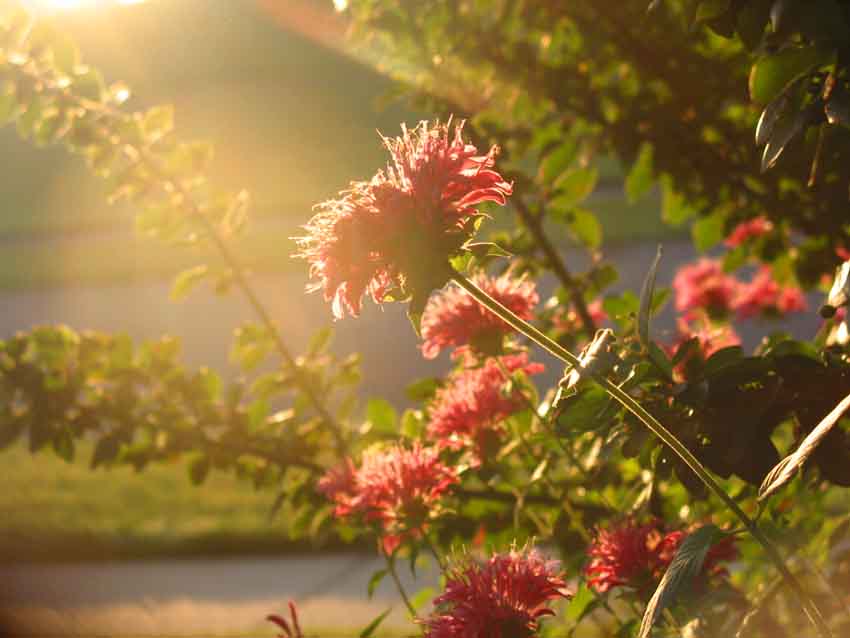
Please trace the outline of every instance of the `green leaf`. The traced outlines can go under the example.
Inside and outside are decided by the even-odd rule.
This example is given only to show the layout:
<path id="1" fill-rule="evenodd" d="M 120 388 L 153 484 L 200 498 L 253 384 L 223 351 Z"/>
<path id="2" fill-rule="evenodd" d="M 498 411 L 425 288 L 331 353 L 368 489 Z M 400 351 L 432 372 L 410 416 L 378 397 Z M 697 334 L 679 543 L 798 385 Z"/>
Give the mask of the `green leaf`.
<path id="1" fill-rule="evenodd" d="M 587 614 L 593 611 L 599 603 L 597 598 L 593 591 L 583 582 L 571 599 L 566 609 L 565 613 L 566 617 L 576 624 L 580 622 Z"/>
<path id="2" fill-rule="evenodd" d="M 402 414 L 400 428 L 401 434 L 407 438 L 415 440 L 421 438 L 424 433 L 424 424 L 421 412 L 414 410 L 408 409 Z"/>
<path id="3" fill-rule="evenodd" d="M 440 379 L 435 377 L 426 377 L 413 382 L 406 387 L 405 392 L 409 400 L 416 402 L 421 402 L 429 400 L 432 398 L 441 384 Z"/>
<path id="4" fill-rule="evenodd" d="M 371 431 L 387 434 L 393 434 L 397 433 L 396 421 L 398 417 L 395 408 L 387 401 L 383 399 L 370 399 L 367 404 L 366 411 L 366 419 L 371 425 Z"/>
<path id="5" fill-rule="evenodd" d="M 410 602 L 414 609 L 418 610 L 430 601 L 436 596 L 436 592 L 434 588 L 430 587 L 425 587 L 417 592 L 416 594 L 411 597 Z"/>
<path id="6" fill-rule="evenodd" d="M 662 196 L 661 209 L 661 216 L 664 221 L 674 226 L 679 226 L 689 219 L 696 215 L 696 210 L 688 205 L 684 197 L 674 190 L 672 179 L 666 175 L 661 178 L 661 192 Z"/>
<path id="7" fill-rule="evenodd" d="M 648 142 L 643 142 L 640 148 L 637 159 L 632 166 L 625 180 L 625 190 L 627 201 L 631 204 L 635 203 L 650 190 L 653 184 L 653 146 Z"/>
<path id="8" fill-rule="evenodd" d="M 680 591 L 691 583 L 701 570 L 706 556 L 711 546 L 721 534 L 720 530 L 714 525 L 705 525 L 688 535 L 681 544 L 648 604 L 643 617 L 638 634 L 638 638 L 648 638 L 654 625 L 664 610 L 672 605 Z"/>
<path id="9" fill-rule="evenodd" d="M 648 348 L 650 342 L 649 335 L 649 324 L 657 271 L 662 255 L 662 247 L 659 245 L 654 259 L 647 274 L 642 286 L 638 316 L 638 336 L 641 344 Z"/>
<path id="10" fill-rule="evenodd" d="M 569 208 L 581 203 L 594 192 L 598 177 L 598 171 L 596 167 L 585 167 L 566 171 L 556 180 L 554 186 L 559 194 L 556 200 L 559 205 Z"/>
<path id="11" fill-rule="evenodd" d="M 368 598 L 371 600 L 373 596 L 376 589 L 382 580 L 388 573 L 388 569 L 379 569 L 373 573 L 369 580 L 367 589 L 368 593 Z"/>
<path id="12" fill-rule="evenodd" d="M 258 399 L 251 403 L 247 413 L 250 429 L 255 430 L 260 429 L 265 423 L 266 419 L 270 412 L 270 403 L 264 399 Z"/>
<path id="13" fill-rule="evenodd" d="M 836 424 L 850 407 L 850 395 L 848 395 L 828 414 L 818 424 L 805 438 L 794 452 L 779 462 L 768 474 L 763 481 L 759 489 L 758 497 L 760 501 L 768 498 L 788 482 L 811 455 Z"/>
<path id="14" fill-rule="evenodd" d="M 362 630 L 359 635 L 359 638 L 370 638 L 385 619 L 391 611 L 392 608 L 388 608 L 367 625 L 367 627 Z"/>
<path id="15" fill-rule="evenodd" d="M 830 63 L 834 55 L 832 50 L 819 46 L 811 45 L 807 46 L 787 48 L 777 53 L 760 58 L 751 68 L 749 78 L 749 90 L 751 99 L 758 104 L 766 105 L 778 96 L 793 81 L 817 67 Z"/>
<path id="16" fill-rule="evenodd" d="M 592 249 L 596 249 L 600 246 L 602 239 L 602 228 L 598 220 L 594 214 L 587 210 L 577 208 L 572 210 L 569 216 L 569 227 L 572 232 L 580 242 Z"/>
<path id="17" fill-rule="evenodd" d="M 325 353 L 333 337 L 333 329 L 330 327 L 323 327 L 313 334 L 310 340 L 308 348 L 308 353 L 312 356 L 316 356 Z"/>
<path id="18" fill-rule="evenodd" d="M 693 224 L 691 231 L 693 242 L 699 252 L 704 252 L 716 245 L 724 238 L 724 220 L 722 216 L 716 213 L 706 217 L 702 217 Z"/>
<path id="19" fill-rule="evenodd" d="M 68 427 L 63 427 L 55 433 L 52 441 L 53 449 L 59 458 L 69 463 L 73 461 L 75 449 L 74 441 Z"/>
<path id="20" fill-rule="evenodd" d="M 209 274 L 210 270 L 207 265 L 201 265 L 185 270 L 177 275 L 170 291 L 170 298 L 175 301 L 185 298 L 194 286 Z"/>
<path id="21" fill-rule="evenodd" d="M 547 154 L 540 164 L 539 175 L 544 183 L 551 183 L 560 175 L 561 175 L 572 162 L 575 156 L 576 149 L 574 144 L 568 141 L 559 145 L 559 146 Z"/>

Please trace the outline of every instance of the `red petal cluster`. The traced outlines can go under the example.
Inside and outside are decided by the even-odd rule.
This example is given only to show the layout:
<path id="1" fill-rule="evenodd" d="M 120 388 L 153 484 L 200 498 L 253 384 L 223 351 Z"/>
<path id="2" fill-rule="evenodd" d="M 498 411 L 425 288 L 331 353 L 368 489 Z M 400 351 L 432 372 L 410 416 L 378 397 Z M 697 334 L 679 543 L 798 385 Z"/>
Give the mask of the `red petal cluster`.
<path id="1" fill-rule="evenodd" d="M 727 347 L 740 345 L 741 341 L 739 336 L 729 324 L 713 324 L 706 316 L 702 315 L 689 322 L 682 318 L 678 319 L 679 338 L 671 349 L 671 354 L 675 352 L 681 344 L 695 337 L 699 339 L 702 352 L 704 357 L 709 357 L 716 351 Z"/>
<path id="2" fill-rule="evenodd" d="M 696 309 L 705 309 L 712 316 L 724 316 L 731 310 L 737 290 L 738 283 L 735 278 L 723 272 L 721 263 L 717 260 L 703 258 L 693 264 L 689 264 L 680 268 L 674 278 L 673 285 L 675 296 L 675 306 L 678 311 L 687 313 Z"/>
<path id="3" fill-rule="evenodd" d="M 732 312 L 736 312 L 739 319 L 747 319 L 758 315 L 771 316 L 781 316 L 787 313 L 806 310 L 806 300 L 800 288 L 791 285 L 782 286 L 774 280 L 768 266 L 762 266 L 750 282 L 743 282 L 723 272 L 722 266 L 718 260 L 702 258 L 698 262 L 681 267 L 673 280 L 676 309 L 685 313 L 684 318 L 689 321 L 702 309 L 712 318 L 725 318 Z"/>
<path id="4" fill-rule="evenodd" d="M 762 266 L 750 282 L 740 284 L 734 303 L 734 307 L 740 319 L 747 319 L 761 314 L 768 315 L 783 315 L 790 312 L 797 312 L 806 310 L 807 306 L 805 298 L 801 289 L 795 286 L 787 286 L 783 287 L 775 281 L 768 266 Z"/>
<path id="5" fill-rule="evenodd" d="M 498 148 L 494 146 L 484 155 L 462 139 L 463 122 L 459 122 L 450 134 L 450 125 L 423 121 L 411 131 L 402 126 L 402 135 L 396 139 L 384 138 L 384 143 L 391 156 L 390 164 L 367 182 L 353 182 L 340 198 L 319 204 L 315 215 L 305 227 L 307 235 L 296 239 L 300 250 L 296 255 L 309 261 L 311 278 L 317 281 L 308 290 L 322 289 L 326 300 L 332 301 L 334 317 L 341 318 L 347 313 L 356 317 L 362 308 L 362 296 L 369 294 L 376 303 L 381 303 L 389 292 L 398 289 L 405 297 L 412 294 L 411 281 L 420 279 L 411 275 L 416 269 L 437 270 L 472 234 L 470 219 L 479 214 L 474 206 L 486 201 L 504 204 L 513 187 L 492 169 Z"/>
<path id="6" fill-rule="evenodd" d="M 346 459 L 342 467 L 329 470 L 317 485 L 317 489 L 336 504 L 335 514 L 340 518 L 361 514 L 366 521 L 378 521 L 386 533 L 384 547 L 391 552 L 404 535 L 421 533 L 429 520 L 438 514 L 441 497 L 459 480 L 456 472 L 439 460 L 438 449 L 422 447 L 417 441 L 410 450 L 397 445 L 388 449 L 366 451 L 359 468 L 355 468 L 350 459 Z"/>
<path id="7" fill-rule="evenodd" d="M 544 559 L 536 550 L 515 550 L 505 554 L 496 554 L 483 563 L 470 560 L 447 570 L 445 591 L 434 600 L 435 612 L 425 621 L 427 638 L 512 638 L 517 636 L 530 637 L 538 632 L 541 617 L 555 614 L 546 604 L 550 601 L 566 596 L 564 589 L 566 585 L 558 562 Z"/>
<path id="8" fill-rule="evenodd" d="M 472 347 L 481 346 L 487 351 L 487 346 L 513 330 L 510 326 L 480 304 L 461 288 L 453 285 L 430 299 L 421 319 L 421 328 L 424 341 L 421 347 L 423 356 L 428 359 L 436 358 L 443 348 L 463 346 L 471 343 Z M 474 282 L 483 290 L 522 319 L 529 320 L 533 318 L 533 311 L 539 300 L 534 281 L 513 277 L 508 273 L 495 279 L 482 273 L 474 277 Z"/>
<path id="9" fill-rule="evenodd" d="M 731 248 L 738 247 L 753 238 L 765 235 L 773 229 L 773 224 L 765 216 L 759 216 L 738 224 L 724 241 L 725 245 Z"/>
<path id="10" fill-rule="evenodd" d="M 544 370 L 541 364 L 529 363 L 527 354 L 522 353 L 498 358 L 490 358 L 480 367 L 463 369 L 450 375 L 445 386 L 438 390 L 428 410 L 430 419 L 426 434 L 441 448 L 459 449 L 470 447 L 475 459 L 481 460 L 498 441 L 503 431 L 500 422 L 525 407 L 525 401 L 518 389 L 507 395 L 502 391 L 507 380 L 505 373 L 521 370 L 528 374 L 536 374 Z"/>
<path id="11" fill-rule="evenodd" d="M 602 594 L 616 586 L 629 586 L 644 592 L 653 588 L 671 562 L 679 546 L 688 533 L 680 530 L 666 531 L 662 521 L 655 519 L 643 524 L 628 519 L 614 528 L 598 531 L 595 541 L 588 551 L 591 559 L 584 571 L 589 586 Z M 727 537 L 714 545 L 708 552 L 702 571 L 703 576 L 722 575 L 726 570 L 718 564 L 723 561 L 734 560 L 738 555 L 733 538 Z"/>

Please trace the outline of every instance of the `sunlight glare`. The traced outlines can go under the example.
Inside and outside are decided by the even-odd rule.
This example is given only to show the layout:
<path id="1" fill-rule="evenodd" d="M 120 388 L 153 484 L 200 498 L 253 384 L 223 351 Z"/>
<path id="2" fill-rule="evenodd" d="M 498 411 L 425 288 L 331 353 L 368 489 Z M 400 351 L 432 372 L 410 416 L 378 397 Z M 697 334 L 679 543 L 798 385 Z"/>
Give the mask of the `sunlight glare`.
<path id="1" fill-rule="evenodd" d="M 29 9 L 35 11 L 42 11 L 53 12 L 74 10 L 91 9 L 119 5 L 130 5 L 141 4 L 147 0 L 26 0 L 22 3 Z"/>

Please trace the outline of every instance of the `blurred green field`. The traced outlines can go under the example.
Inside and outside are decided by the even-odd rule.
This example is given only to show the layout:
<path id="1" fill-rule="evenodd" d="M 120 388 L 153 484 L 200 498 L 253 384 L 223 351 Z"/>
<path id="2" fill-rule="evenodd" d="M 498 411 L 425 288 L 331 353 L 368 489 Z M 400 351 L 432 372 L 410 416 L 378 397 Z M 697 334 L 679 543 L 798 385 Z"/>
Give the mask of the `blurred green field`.
<path id="1" fill-rule="evenodd" d="M 280 518 L 269 520 L 269 513 L 275 495 L 271 492 L 257 492 L 250 485 L 231 476 L 213 472 L 202 486 L 192 486 L 184 463 L 151 466 L 139 474 L 129 468 L 90 470 L 88 466 L 92 445 L 80 444 L 75 461 L 69 464 L 47 451 L 33 455 L 21 444 L 0 452 L 0 465 L 3 469 L 4 485 L 0 493 L 0 560 L 57 560 L 139 558 L 158 556 L 195 556 L 281 552 L 300 548 L 288 540 L 284 523 Z"/>

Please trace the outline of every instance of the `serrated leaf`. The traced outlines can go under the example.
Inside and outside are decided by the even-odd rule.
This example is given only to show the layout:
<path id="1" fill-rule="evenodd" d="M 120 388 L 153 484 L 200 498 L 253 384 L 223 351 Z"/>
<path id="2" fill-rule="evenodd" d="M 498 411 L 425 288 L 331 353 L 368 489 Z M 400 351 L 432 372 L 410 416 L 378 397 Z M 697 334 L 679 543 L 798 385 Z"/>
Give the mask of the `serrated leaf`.
<path id="1" fill-rule="evenodd" d="M 190 292 L 193 287 L 209 274 L 210 270 L 207 265 L 201 265 L 185 270 L 176 276 L 170 292 L 170 298 L 173 300 L 179 300 L 184 298 Z"/>
<path id="2" fill-rule="evenodd" d="M 758 497 L 760 501 L 766 499 L 786 484 L 802 466 L 845 413 L 850 407 L 850 395 L 848 395 L 809 433 L 793 453 L 780 461 L 767 475 L 760 486 Z"/>
<path id="3" fill-rule="evenodd" d="M 724 218 L 720 215 L 716 213 L 706 217 L 702 217 L 694 223 L 691 230 L 692 238 L 694 245 L 699 252 L 705 252 L 720 242 L 724 237 Z"/>
<path id="4" fill-rule="evenodd" d="M 785 114 L 790 102 L 788 95 L 788 91 L 785 91 L 767 105 L 762 112 L 757 124 L 755 134 L 755 142 L 756 146 L 761 146 L 767 143 L 775 129 L 776 125 Z"/>
<path id="5" fill-rule="evenodd" d="M 647 606 L 638 633 L 638 638 L 648 638 L 655 623 L 663 611 L 672 605 L 680 591 L 692 582 L 700 572 L 707 554 L 715 540 L 720 535 L 720 531 L 715 525 L 705 525 L 688 535 L 682 542 Z"/>
<path id="6" fill-rule="evenodd" d="M 359 635 L 359 638 L 370 638 L 389 614 L 393 608 L 388 608 L 367 625 L 367 627 L 362 630 Z"/>
<path id="7" fill-rule="evenodd" d="M 638 316 L 638 336 L 641 344 L 648 348 L 650 342 L 649 335 L 649 324 L 657 271 L 662 255 L 662 248 L 660 244 L 657 248 L 656 255 L 644 280 L 641 292 Z"/>
<path id="8" fill-rule="evenodd" d="M 812 115 L 815 113 L 809 108 L 799 112 L 792 117 L 784 119 L 777 123 L 771 135 L 764 148 L 761 164 L 761 172 L 766 171 L 773 167 L 787 146 L 807 125 L 811 120 Z"/>
<path id="9" fill-rule="evenodd" d="M 625 191 L 627 200 L 630 204 L 634 204 L 651 189 L 653 182 L 653 146 L 648 142 L 643 142 L 639 150 L 638 155 L 627 176 L 625 182 Z"/>
<path id="10" fill-rule="evenodd" d="M 497 244 L 492 242 L 468 242 L 462 247 L 466 250 L 472 253 L 475 258 L 480 260 L 489 257 L 504 257 L 508 258 L 514 256 L 509 252 Z"/>

